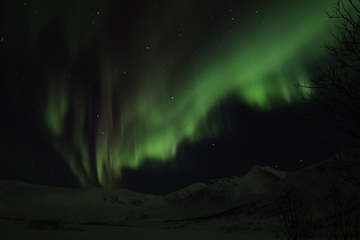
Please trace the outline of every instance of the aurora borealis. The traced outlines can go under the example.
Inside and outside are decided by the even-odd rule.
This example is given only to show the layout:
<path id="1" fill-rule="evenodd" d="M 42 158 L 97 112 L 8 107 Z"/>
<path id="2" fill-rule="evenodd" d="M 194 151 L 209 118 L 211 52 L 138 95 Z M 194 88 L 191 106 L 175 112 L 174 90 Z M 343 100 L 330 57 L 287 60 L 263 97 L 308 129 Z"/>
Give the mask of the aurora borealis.
<path id="1" fill-rule="evenodd" d="M 8 2 L 3 22 L 7 22 L 2 29 L 3 42 L 29 57 L 25 62 L 31 62 L 39 71 L 32 76 L 40 80 L 44 95 L 35 96 L 35 108 L 39 113 L 35 120 L 41 134 L 70 167 L 82 186 L 99 185 L 110 189 L 121 186 L 122 170 L 126 168 L 137 169 L 146 161 L 170 163 L 177 154 L 179 146 L 184 142 L 197 143 L 205 139 L 214 139 L 224 134 L 223 128 L 216 125 L 211 119 L 219 103 L 236 100 L 256 111 L 270 112 L 278 107 L 300 101 L 301 91 L 294 87 L 294 83 L 307 81 L 314 73 L 314 68 L 326 60 L 326 52 L 318 45 L 333 41 L 329 31 L 334 30 L 335 20 L 328 19 L 325 10 L 332 10 L 328 0 L 307 1 L 214 1 L 204 4 L 192 1 L 146 1 L 142 3 L 127 1 L 103 1 L 99 3 L 84 1 L 77 1 L 63 5 L 60 1 Z M 3 74 L 10 81 L 16 81 L 16 76 Z M 223 122 L 229 121 L 226 116 L 220 116 Z M 22 32 L 13 30 L 22 27 Z M 15 88 L 21 85 L 14 82 Z"/>

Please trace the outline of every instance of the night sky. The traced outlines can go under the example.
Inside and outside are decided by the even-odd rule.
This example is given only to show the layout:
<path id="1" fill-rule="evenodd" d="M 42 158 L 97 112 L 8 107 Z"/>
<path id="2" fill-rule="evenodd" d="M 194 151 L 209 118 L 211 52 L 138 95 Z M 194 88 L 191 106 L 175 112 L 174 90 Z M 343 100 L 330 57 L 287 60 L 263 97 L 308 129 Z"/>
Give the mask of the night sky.
<path id="1" fill-rule="evenodd" d="M 329 30 L 334 31 L 338 20 L 329 19 L 324 11 L 331 10 L 332 1 L 326 0 L 180 1 L 56 1 L 7 1 L 0 6 L 1 23 L 0 28 L 1 84 L 0 179 L 18 179 L 29 183 L 63 187 L 102 186 L 109 189 L 124 188 L 144 193 L 165 194 L 187 186 L 195 182 L 246 174 L 253 165 L 270 166 L 277 169 L 292 172 L 326 159 L 330 155 L 318 144 L 339 135 L 312 123 L 300 121 L 305 112 L 316 110 L 316 105 L 301 100 L 302 90 L 293 86 L 296 82 L 304 83 L 317 74 L 316 65 L 325 66 L 330 60 L 325 50 L 319 46 L 326 42 L 334 42 Z"/>

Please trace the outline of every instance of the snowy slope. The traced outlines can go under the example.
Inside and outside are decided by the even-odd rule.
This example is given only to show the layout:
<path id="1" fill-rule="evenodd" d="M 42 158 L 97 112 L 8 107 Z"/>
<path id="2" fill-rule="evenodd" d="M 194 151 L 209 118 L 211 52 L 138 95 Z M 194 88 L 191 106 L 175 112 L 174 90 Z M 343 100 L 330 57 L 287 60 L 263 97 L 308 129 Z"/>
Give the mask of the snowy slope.
<path id="1" fill-rule="evenodd" d="M 67 221 L 93 221 L 99 218 L 105 218 L 109 220 L 116 219 L 123 220 L 126 216 L 137 215 L 143 212 L 144 202 L 147 202 L 159 204 L 161 196 L 156 196 L 132 192 L 126 189 L 110 191 L 102 188 L 84 188 L 78 189 L 58 188 L 54 188 L 46 186 L 38 186 L 16 181 L 7 186 L 0 197 L 0 216 L 20 218 L 24 217 L 30 219 L 55 217 L 63 219 Z"/>
<path id="2" fill-rule="evenodd" d="M 254 166 L 244 177 L 235 177 L 212 180 L 206 183 L 195 183 L 185 188 L 164 196 L 138 193 L 125 189 L 119 189 L 111 191 L 101 188 L 83 188 L 79 189 L 57 188 L 28 184 L 18 181 L 4 180 L 0 182 L 0 216 L 5 217 L 34 219 L 55 217 L 70 221 L 104 221 L 149 219 L 174 220 L 206 217 L 218 214 L 248 201 L 255 196 L 267 191 L 270 187 L 283 179 L 288 174 L 268 167 Z"/>
<path id="3" fill-rule="evenodd" d="M 327 197 L 330 191 L 330 188 L 335 185 L 339 187 L 342 193 L 346 197 L 350 197 L 351 194 L 356 194 L 360 197 L 359 187 L 349 183 L 343 176 L 347 175 L 345 169 L 340 168 L 338 160 L 340 155 L 338 155 L 311 166 L 309 166 L 294 173 L 290 173 L 282 175 L 283 179 L 276 184 L 270 184 L 268 190 L 256 196 L 246 203 L 243 203 L 224 214 L 227 216 L 237 216 L 242 214 L 251 215 L 255 215 L 260 214 L 267 217 L 270 217 L 274 215 L 274 205 L 275 199 L 274 194 L 281 194 L 283 190 L 292 185 L 300 195 L 308 202 L 317 207 L 314 209 L 319 212 L 323 204 L 328 201 Z M 357 179 L 360 179 L 360 165 L 359 160 L 360 152 L 360 148 L 355 148 L 342 153 L 342 161 L 354 174 Z M 357 161 L 357 165 L 353 163 Z"/>
<path id="4" fill-rule="evenodd" d="M 107 233 L 129 234 L 129 239 L 142 239 L 148 236 L 140 233 L 151 233 L 155 236 L 161 235 L 191 238 L 198 235 L 204 236 L 208 233 L 209 239 L 260 239 L 274 239 L 273 230 L 277 223 L 276 211 L 274 211 L 274 192 L 278 193 L 288 186 L 295 186 L 302 196 L 319 207 L 326 202 L 330 181 L 337 183 L 344 192 L 349 195 L 353 192 L 360 193 L 359 189 L 348 183 L 339 173 L 345 174 L 344 170 L 339 170 L 338 162 L 333 157 L 313 166 L 308 167 L 294 173 L 283 172 L 269 167 L 253 166 L 247 174 L 241 177 L 234 177 L 212 180 L 205 183 L 195 183 L 185 188 L 163 196 L 139 193 L 134 192 L 127 189 L 108 190 L 94 187 L 77 189 L 57 188 L 27 184 L 19 181 L 9 180 L 0 180 L 0 234 L 14 236 L 14 232 L 18 233 L 20 240 L 25 236 L 43 236 L 45 230 L 33 230 L 26 228 L 28 221 L 32 219 L 57 218 L 84 229 L 84 232 L 71 232 L 62 235 L 69 239 L 92 238 L 97 239 Z M 350 167 L 360 179 L 360 165 L 353 164 L 349 161 L 343 163 Z M 347 152 L 351 159 L 357 159 L 360 154 L 359 147 Z M 60 236 L 49 231 L 49 238 Z M 12 219 L 24 219 L 16 222 Z M 138 233 L 138 238 L 134 237 Z"/>
<path id="5" fill-rule="evenodd" d="M 212 180 L 205 183 L 197 183 L 168 195 L 164 196 L 164 198 L 171 207 L 167 211 L 168 215 L 176 216 L 180 219 L 199 218 L 212 216 L 228 210 L 242 204 L 244 204 L 256 196 L 267 191 L 271 186 L 281 181 L 287 174 L 286 172 L 278 171 L 269 167 L 254 166 L 244 177 L 235 177 Z"/>
<path id="6" fill-rule="evenodd" d="M 241 177 L 234 177 L 212 180 L 205 183 L 195 183 L 185 188 L 163 196 L 138 193 L 125 189 L 119 189 L 111 191 L 101 188 L 83 188 L 79 189 L 57 188 L 27 184 L 19 181 L 6 180 L 0 181 L 0 220 L 4 218 L 26 219 L 59 218 L 70 223 L 89 223 L 93 225 L 80 225 L 88 232 L 95 228 L 102 229 L 98 224 L 107 224 L 125 227 L 129 226 L 144 227 L 154 229 L 174 229 L 225 232 L 255 233 L 261 230 L 265 234 L 269 234 L 276 224 L 277 219 L 274 210 L 274 192 L 278 192 L 290 185 L 295 186 L 308 201 L 320 205 L 324 202 L 329 189 L 328 182 L 332 181 L 337 183 L 345 193 L 359 191 L 340 176 L 338 162 L 331 158 L 312 166 L 308 167 L 294 173 L 288 173 L 268 167 L 253 166 L 247 174 Z M 359 166 L 350 166 L 354 171 L 360 174 Z M 353 156 L 360 153 L 356 149 L 349 152 Z"/>

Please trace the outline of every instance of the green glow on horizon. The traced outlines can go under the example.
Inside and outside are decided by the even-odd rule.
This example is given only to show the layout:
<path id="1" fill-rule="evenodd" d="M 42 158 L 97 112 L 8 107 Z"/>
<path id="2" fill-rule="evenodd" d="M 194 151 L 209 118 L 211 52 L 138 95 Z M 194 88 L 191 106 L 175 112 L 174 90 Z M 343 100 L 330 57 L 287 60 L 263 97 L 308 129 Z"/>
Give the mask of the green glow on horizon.
<path id="1" fill-rule="evenodd" d="M 233 38 L 226 41 L 218 55 L 213 58 L 211 56 L 194 58 L 191 62 L 200 64 L 195 68 L 189 68 L 173 79 L 176 66 L 174 56 L 172 66 L 162 70 L 153 66 L 146 66 L 141 81 L 136 90 L 126 96 L 118 96 L 119 84 L 122 78 L 113 74 L 118 66 L 107 63 L 99 63 L 101 70 L 101 103 L 103 107 L 96 113 L 99 117 L 86 115 L 86 108 L 92 104 L 82 96 L 70 96 L 68 87 L 57 87 L 50 84 L 47 111 L 45 118 L 46 125 L 54 136 L 54 146 L 68 162 L 73 172 L 78 176 L 80 183 L 84 185 L 95 176 L 91 168 L 90 146 L 84 128 L 86 120 L 96 122 L 95 139 L 96 177 L 101 186 L 112 188 L 114 182 L 121 178 L 121 169 L 128 167 L 136 170 L 146 158 L 155 161 L 167 161 L 175 156 L 179 144 L 186 140 L 196 142 L 204 138 L 218 136 L 222 133 L 207 125 L 206 119 L 210 111 L 219 101 L 233 96 L 255 109 L 269 111 L 278 105 L 279 100 L 283 103 L 299 100 L 300 90 L 294 87 L 295 83 L 309 78 L 305 65 L 316 65 L 316 56 L 323 56 L 327 54 L 318 46 L 325 42 L 333 40 L 329 32 L 335 22 L 326 19 L 325 11 L 329 1 L 323 0 L 314 2 L 309 11 L 309 6 L 295 6 L 296 12 L 308 12 L 303 21 L 292 21 L 294 12 L 277 13 L 273 16 L 284 16 L 263 28 L 262 23 L 248 27 L 248 31 L 240 31 L 233 33 Z M 66 119 L 69 109 L 76 109 L 73 124 L 72 148 L 67 147 L 67 143 L 62 142 L 62 136 L 65 131 Z M 161 46 L 154 45 L 150 51 L 155 55 L 160 52 Z M 121 108 L 114 110 L 113 99 L 120 102 Z M 205 52 L 210 42 L 204 45 Z M 223 34 L 230 34 L 225 29 Z M 78 157 L 82 160 L 77 162 Z"/>

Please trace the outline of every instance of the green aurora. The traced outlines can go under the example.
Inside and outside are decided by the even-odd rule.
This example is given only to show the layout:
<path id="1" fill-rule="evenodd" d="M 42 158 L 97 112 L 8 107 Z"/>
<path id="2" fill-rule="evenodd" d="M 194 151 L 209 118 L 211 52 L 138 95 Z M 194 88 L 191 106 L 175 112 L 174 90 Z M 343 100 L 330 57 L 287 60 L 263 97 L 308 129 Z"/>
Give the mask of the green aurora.
<path id="1" fill-rule="evenodd" d="M 236 99 L 257 110 L 269 111 L 279 105 L 297 101 L 302 93 L 293 85 L 297 82 L 303 82 L 309 79 L 309 65 L 314 67 L 326 56 L 326 52 L 318 46 L 333 39 L 328 31 L 334 31 L 334 21 L 327 18 L 325 11 L 332 8 L 328 0 L 290 2 L 268 7 L 271 14 L 252 11 L 245 15 L 237 14 L 223 20 L 225 24 L 214 27 L 221 38 L 202 36 L 203 42 L 197 43 L 191 36 L 197 33 L 207 21 L 202 17 L 194 24 L 192 19 L 182 21 L 187 29 L 182 36 L 185 45 L 168 38 L 169 25 L 161 22 L 181 23 L 172 14 L 171 9 L 180 8 L 169 3 L 169 13 L 158 20 L 153 20 L 152 25 L 144 27 L 144 20 L 140 20 L 136 28 L 148 37 L 146 43 L 135 36 L 135 44 L 143 49 L 140 58 L 153 60 L 144 62 L 137 74 L 118 70 L 130 66 L 126 55 L 114 54 L 104 62 L 102 55 L 110 56 L 113 51 L 105 40 L 99 44 L 100 53 L 96 59 L 99 76 L 97 106 L 94 111 L 87 110 L 95 104 L 92 95 L 72 82 L 67 73 L 47 76 L 48 99 L 46 103 L 44 120 L 54 146 L 68 163 L 81 185 L 98 184 L 107 188 L 115 188 L 121 179 L 121 171 L 125 168 L 137 169 L 145 160 L 170 162 L 176 155 L 179 144 L 185 141 L 196 143 L 202 139 L 216 137 L 223 133 L 207 122 L 209 114 L 219 101 L 230 99 Z M 65 37 L 70 59 L 66 69 L 73 69 L 79 52 L 90 47 L 90 43 L 84 45 L 79 38 L 95 38 L 95 30 L 84 29 L 75 31 L 84 27 L 74 25 Z M 29 42 L 34 43 L 37 37 L 35 33 L 41 29 L 41 23 L 36 23 Z M 76 22 L 76 11 L 67 15 L 66 21 L 69 25 Z M 179 16 L 196 7 L 195 3 L 177 11 Z M 192 53 L 180 58 L 178 52 L 185 48 Z M 94 135 L 87 134 L 88 126 L 93 126 Z M 105 16 L 110 9 L 101 9 L 99 15 Z M 162 64 L 161 57 L 167 52 L 166 65 Z M 228 21 L 233 25 L 240 24 L 235 28 L 226 28 Z M 155 17 L 150 13 L 142 19 Z M 71 126 L 71 137 L 67 135 Z"/>
<path id="2" fill-rule="evenodd" d="M 127 167 L 135 169 L 146 159 L 154 161 L 168 161 L 175 156 L 178 145 L 185 140 L 198 141 L 205 137 L 216 137 L 219 133 L 210 127 L 204 131 L 197 130 L 203 125 L 209 111 L 220 99 L 224 99 L 230 94 L 235 94 L 241 100 L 253 107 L 268 110 L 272 107 L 271 100 L 275 98 L 288 102 L 296 99 L 300 96 L 293 84 L 298 81 L 302 82 L 309 77 L 301 66 L 305 62 L 314 61 L 314 56 L 323 54 L 323 50 L 316 45 L 329 39 L 330 35 L 328 30 L 334 23 L 325 19 L 324 5 L 319 2 L 318 7 L 313 6 L 307 17 L 294 26 L 294 21 L 279 20 L 269 27 L 261 29 L 262 33 L 236 33 L 232 40 L 228 40 L 222 48 L 221 60 L 213 61 L 210 57 L 192 60 L 201 62 L 197 69 L 184 71 L 168 88 L 167 83 L 173 76 L 172 71 L 168 69 L 164 70 L 149 66 L 142 78 L 143 84 L 139 86 L 134 94 L 126 97 L 126 103 L 117 110 L 113 110 L 112 99 L 117 99 L 117 91 L 121 76 L 113 76 L 117 66 L 101 64 L 102 109 L 99 109 L 96 125 L 96 161 L 97 179 L 101 186 L 112 188 L 112 183 L 121 178 L 121 169 Z M 74 119 L 75 130 L 72 141 L 76 149 L 66 149 L 65 144 L 54 139 L 55 145 L 69 163 L 73 172 L 78 176 L 81 184 L 86 185 L 88 180 L 92 178 L 90 162 L 89 146 L 84 134 L 87 104 L 81 96 L 70 99 L 68 88 L 56 88 L 50 85 L 49 92 L 50 97 L 46 117 L 46 124 L 53 134 L 60 137 L 63 132 L 69 108 L 74 107 L 77 115 Z M 76 164 L 75 151 L 80 151 L 82 165 Z M 161 45 L 154 47 L 150 44 L 153 56 L 160 52 Z M 283 18 L 292 19 L 293 11 L 289 11 Z M 243 34 L 247 35 L 241 44 L 237 43 Z M 290 63 L 289 69 L 280 69 Z M 69 101 L 73 101 L 78 104 L 74 106 Z M 250 28 L 256 29 L 257 25 Z"/>

